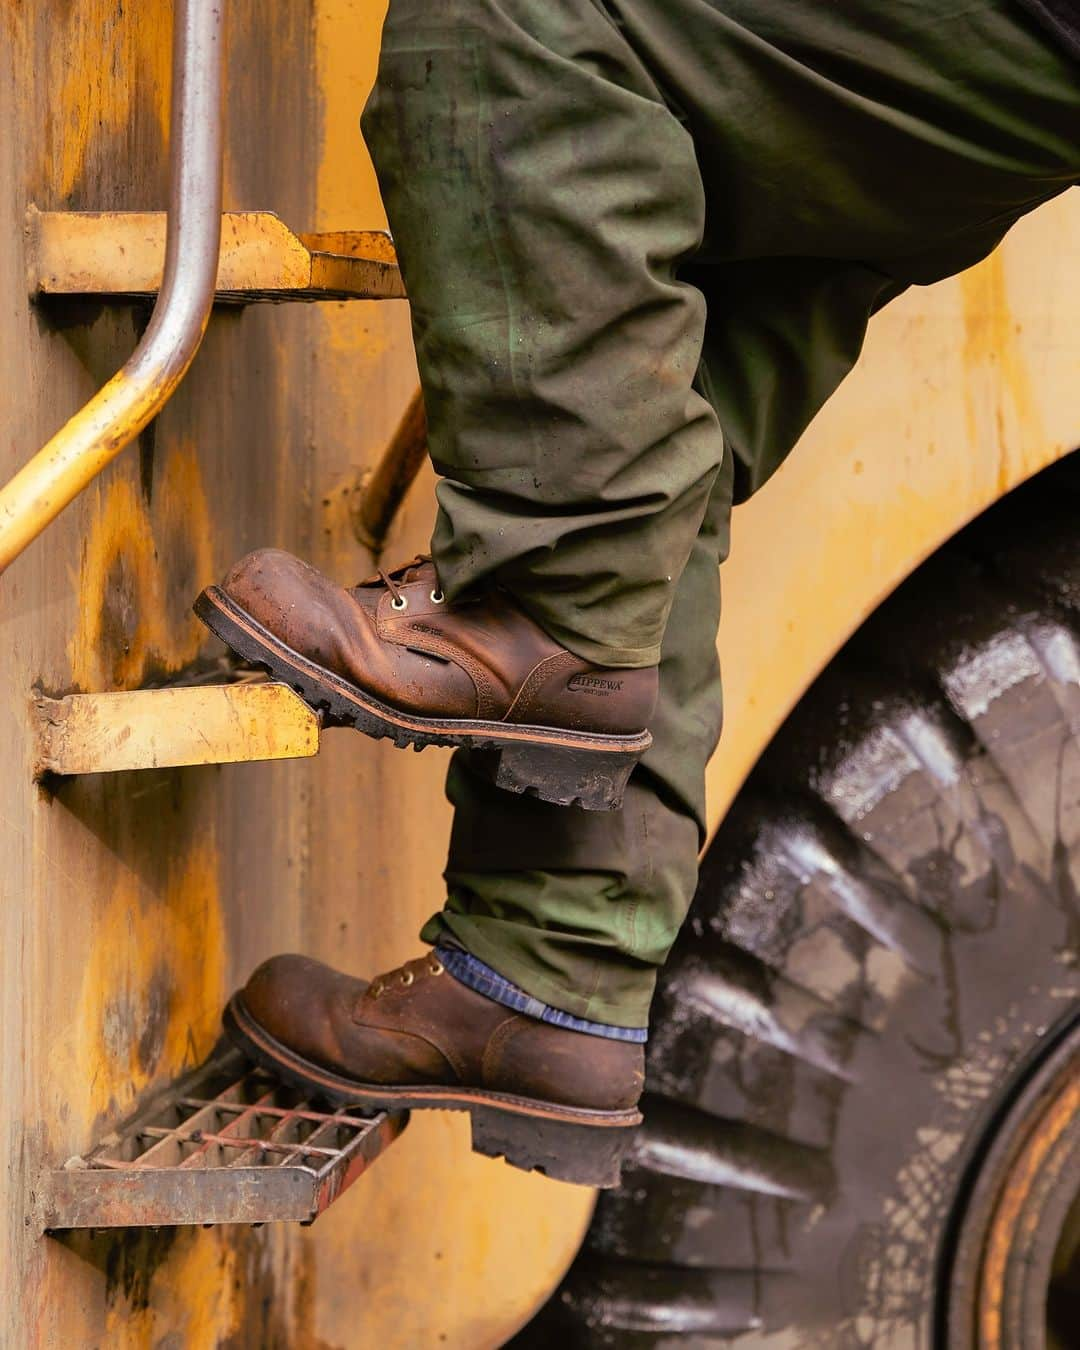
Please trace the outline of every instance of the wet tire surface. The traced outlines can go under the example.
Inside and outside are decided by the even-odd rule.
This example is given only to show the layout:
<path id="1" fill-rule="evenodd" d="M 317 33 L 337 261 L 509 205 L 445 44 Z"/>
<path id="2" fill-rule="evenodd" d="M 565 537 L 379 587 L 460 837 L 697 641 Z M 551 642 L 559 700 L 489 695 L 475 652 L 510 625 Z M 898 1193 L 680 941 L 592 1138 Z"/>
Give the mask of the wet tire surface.
<path id="1" fill-rule="evenodd" d="M 1080 454 L 1056 466 L 988 512 L 927 563 L 870 619 L 803 699 L 743 789 L 708 852 L 691 916 L 663 976 L 654 1009 L 643 1124 L 618 1190 L 603 1193 L 582 1250 L 558 1292 L 512 1345 L 691 1349 L 738 1341 L 747 1350 L 848 1349 L 927 1350 L 940 1343 L 952 1214 L 977 1168 L 990 1123 L 1038 1055 L 1080 1011 L 1080 464 Z"/>

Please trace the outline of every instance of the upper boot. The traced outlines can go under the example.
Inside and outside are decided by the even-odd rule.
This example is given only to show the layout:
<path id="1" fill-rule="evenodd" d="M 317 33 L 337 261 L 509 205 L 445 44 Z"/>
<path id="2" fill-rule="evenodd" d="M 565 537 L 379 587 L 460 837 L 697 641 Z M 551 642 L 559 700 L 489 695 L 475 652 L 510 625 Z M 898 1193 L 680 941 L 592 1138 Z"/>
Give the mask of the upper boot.
<path id="1" fill-rule="evenodd" d="M 452 602 L 443 597 L 433 563 L 425 557 L 347 589 L 286 552 L 270 549 L 250 553 L 232 568 L 220 586 L 209 586 L 197 599 L 195 612 L 235 651 L 293 687 L 332 723 L 352 725 L 374 737 L 392 737 L 397 745 L 466 745 L 480 752 L 479 767 L 488 767 L 499 786 L 559 803 L 603 810 L 619 807 L 630 771 L 652 740 L 646 728 L 657 698 L 657 669 L 611 669 L 594 665 L 564 648 L 531 619 L 506 591 L 496 589 Z"/>
<path id="2" fill-rule="evenodd" d="M 469 1111 L 474 1149 L 527 1170 L 536 1169 L 563 1180 L 601 1187 L 618 1184 L 620 1161 L 641 1118 L 636 1109 L 644 1074 L 643 1046 L 561 1028 L 507 1008 L 458 982 L 432 952 L 368 983 L 301 956 L 278 956 L 262 964 L 226 1008 L 225 1029 L 252 1059 L 310 1092 L 369 1109 L 435 1108 Z"/>

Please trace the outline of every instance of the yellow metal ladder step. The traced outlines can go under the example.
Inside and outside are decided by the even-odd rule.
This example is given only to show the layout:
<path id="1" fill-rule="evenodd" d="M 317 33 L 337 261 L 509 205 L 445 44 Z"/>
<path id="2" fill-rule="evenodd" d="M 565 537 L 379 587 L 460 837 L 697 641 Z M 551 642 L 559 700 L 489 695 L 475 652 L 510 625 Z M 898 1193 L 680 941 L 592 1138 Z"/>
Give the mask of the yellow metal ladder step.
<path id="1" fill-rule="evenodd" d="M 225 684 L 192 685 L 107 693 L 72 694 L 57 698 L 36 695 L 33 702 L 37 737 L 35 776 L 88 774 L 130 770 L 307 757 L 319 753 L 321 728 L 319 717 L 286 685 L 253 677 Z"/>
<path id="2" fill-rule="evenodd" d="M 274 212 L 224 212 L 215 300 L 219 303 L 402 299 L 405 294 L 393 245 L 387 232 L 374 230 L 341 231 L 322 234 L 294 234 Z M 40 297 L 72 295 L 149 299 L 159 291 L 164 271 L 166 212 L 43 212 L 31 207 L 27 219 L 30 294 Z"/>

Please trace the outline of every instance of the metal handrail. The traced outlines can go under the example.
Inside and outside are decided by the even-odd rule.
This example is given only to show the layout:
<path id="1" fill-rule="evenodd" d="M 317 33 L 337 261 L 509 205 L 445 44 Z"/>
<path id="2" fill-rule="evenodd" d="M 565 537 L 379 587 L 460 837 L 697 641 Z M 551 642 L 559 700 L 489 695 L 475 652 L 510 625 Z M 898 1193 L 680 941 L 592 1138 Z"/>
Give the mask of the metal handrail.
<path id="1" fill-rule="evenodd" d="M 224 0 L 176 0 L 173 36 L 173 79 L 170 130 L 170 193 L 163 283 L 147 330 L 127 364 L 0 490 L 0 568 L 2 572 L 137 434 L 158 414 L 186 373 L 202 340 L 212 308 L 220 252 L 223 142 L 222 124 Z"/>

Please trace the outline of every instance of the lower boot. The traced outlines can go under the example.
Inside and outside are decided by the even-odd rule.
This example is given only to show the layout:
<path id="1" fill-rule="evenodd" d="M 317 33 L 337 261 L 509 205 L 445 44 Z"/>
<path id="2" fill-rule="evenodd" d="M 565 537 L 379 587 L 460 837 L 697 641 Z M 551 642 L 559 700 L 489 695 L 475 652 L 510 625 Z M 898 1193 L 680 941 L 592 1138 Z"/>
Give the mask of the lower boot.
<path id="1" fill-rule="evenodd" d="M 498 786 L 560 804 L 607 810 L 619 808 L 629 773 L 652 740 L 645 726 L 657 699 L 657 670 L 600 668 L 576 656 L 545 633 L 506 592 L 498 589 L 453 602 L 443 597 L 432 561 L 423 558 L 346 590 L 301 560 L 279 550 L 259 550 L 236 563 L 220 586 L 209 586 L 197 599 L 194 611 L 232 649 L 292 687 L 331 724 L 353 726 L 376 738 L 391 737 L 398 746 L 469 746 Z"/>
<path id="2" fill-rule="evenodd" d="M 228 1004 L 224 1019 L 227 1033 L 252 1060 L 302 1089 L 341 1104 L 370 1110 L 431 1109 L 465 1110 L 470 1114 L 473 1150 L 569 1182 L 600 1187 L 618 1185 L 622 1158 L 641 1119 L 637 1106 L 645 1075 L 643 1046 L 561 1028 L 507 1008 L 458 982 L 432 952 L 367 983 L 302 956 L 282 955 L 263 963 Z"/>

